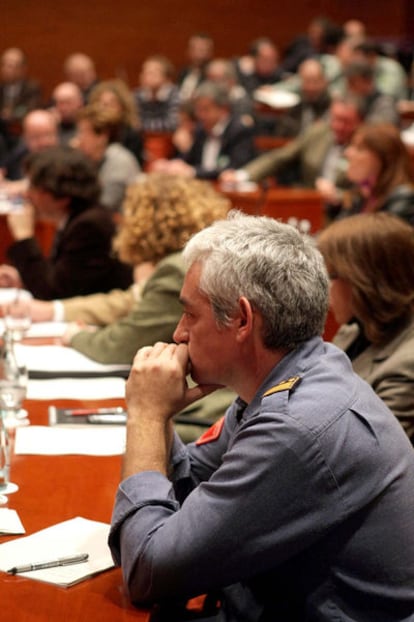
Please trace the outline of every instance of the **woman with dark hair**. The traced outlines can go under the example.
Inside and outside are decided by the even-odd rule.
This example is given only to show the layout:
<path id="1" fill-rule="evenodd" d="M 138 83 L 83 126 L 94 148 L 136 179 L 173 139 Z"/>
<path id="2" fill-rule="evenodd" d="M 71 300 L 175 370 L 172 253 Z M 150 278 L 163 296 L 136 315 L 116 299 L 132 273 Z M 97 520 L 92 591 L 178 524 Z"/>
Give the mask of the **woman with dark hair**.
<path id="1" fill-rule="evenodd" d="M 10 213 L 7 217 L 8 225 L 15 241 L 8 249 L 8 256 L 13 266 L 0 266 L 0 287 L 18 287 L 23 286 L 38 298 L 47 300 L 97 292 L 105 292 L 115 287 L 128 287 L 132 279 L 131 268 L 113 257 L 111 244 L 115 229 L 111 214 L 98 204 L 100 189 L 94 165 L 80 151 L 67 147 L 59 146 L 29 156 L 26 165 L 29 188 L 27 192 L 27 201 L 22 210 Z M 44 256 L 35 237 L 35 218 L 52 222 L 56 229 L 56 235 L 49 257 Z"/>
<path id="2" fill-rule="evenodd" d="M 345 153 L 348 162 L 347 177 L 354 186 L 352 191 L 343 193 L 341 199 L 342 206 L 338 216 L 340 218 L 356 213 L 382 211 L 389 212 L 397 215 L 414 225 L 414 180 L 413 165 L 407 149 L 400 137 L 398 129 L 390 124 L 364 124 L 356 131 Z"/>
<path id="3" fill-rule="evenodd" d="M 341 325 L 333 341 L 349 355 L 355 371 L 369 383 L 400 421 L 414 443 L 414 233 L 412 227 L 396 216 L 385 213 L 355 215 L 331 224 L 318 237 L 318 246 L 324 258 L 331 281 L 330 305 L 336 320 Z"/>

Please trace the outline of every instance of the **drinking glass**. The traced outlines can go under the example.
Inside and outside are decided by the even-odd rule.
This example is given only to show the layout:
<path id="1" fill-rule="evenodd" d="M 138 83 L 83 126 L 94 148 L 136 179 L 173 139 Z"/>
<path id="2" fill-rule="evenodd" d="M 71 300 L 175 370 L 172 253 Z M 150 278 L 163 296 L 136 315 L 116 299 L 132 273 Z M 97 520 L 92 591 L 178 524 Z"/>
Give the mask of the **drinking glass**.
<path id="1" fill-rule="evenodd" d="M 3 305 L 3 317 L 5 330 L 9 331 L 12 335 L 14 343 L 22 340 L 22 339 L 29 329 L 31 325 L 31 320 L 30 305 L 27 299 L 20 295 L 18 289 L 15 298 Z"/>
<path id="2" fill-rule="evenodd" d="M 12 429 L 25 424 L 24 417 L 26 414 L 22 409 L 22 403 L 26 396 L 27 392 L 28 376 L 28 372 L 26 366 L 18 366 L 16 370 L 11 374 L 5 370 L 0 366 L 0 408 L 6 429 Z"/>
<path id="3" fill-rule="evenodd" d="M 4 367 L 0 366 L 0 504 L 4 503 L 8 500 L 2 493 L 9 494 L 17 490 L 19 486 L 9 481 L 11 452 L 14 439 L 14 435 L 16 427 L 26 424 L 26 421 L 20 417 L 21 407 L 22 403 L 27 391 L 27 380 L 28 376 L 26 367 L 17 367 L 17 373 L 13 374 L 8 373 Z"/>
<path id="4" fill-rule="evenodd" d="M 0 410 L 0 492 L 6 492 L 9 482 L 10 458 L 10 441 L 7 429 L 6 429 L 3 417 L 3 413 Z M 0 505 L 7 503 L 7 497 L 0 493 Z"/>

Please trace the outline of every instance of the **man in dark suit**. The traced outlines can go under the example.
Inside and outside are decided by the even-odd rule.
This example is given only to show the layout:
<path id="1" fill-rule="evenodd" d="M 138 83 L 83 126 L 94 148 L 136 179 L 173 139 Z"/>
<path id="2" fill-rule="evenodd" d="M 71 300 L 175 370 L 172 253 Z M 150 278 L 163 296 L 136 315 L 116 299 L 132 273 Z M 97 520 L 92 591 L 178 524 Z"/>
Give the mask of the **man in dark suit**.
<path id="1" fill-rule="evenodd" d="M 66 80 L 75 84 L 79 87 L 82 92 L 85 105 L 88 101 L 89 95 L 93 89 L 99 82 L 97 75 L 94 60 L 89 56 L 80 52 L 76 52 L 67 56 L 64 62 L 63 71 Z"/>
<path id="2" fill-rule="evenodd" d="M 13 182 L 13 185 L 8 184 L 7 191 L 16 194 L 25 189 L 25 183 L 15 184 L 25 178 L 24 163 L 25 159 L 31 153 L 37 153 L 53 146 L 57 145 L 59 141 L 57 119 L 55 115 L 50 111 L 41 109 L 37 109 L 29 112 L 24 118 L 22 122 L 22 135 L 8 154 L 5 159 L 4 166 L 4 176 L 8 181 Z"/>
<path id="3" fill-rule="evenodd" d="M 8 256 L 13 266 L 0 266 L 0 286 L 7 287 L 25 286 L 35 297 L 42 299 L 64 298 L 75 295 L 109 291 L 114 287 L 126 288 L 132 283 L 131 269 L 112 256 L 111 245 L 115 227 L 110 212 L 97 204 L 100 190 L 94 165 L 80 151 L 67 147 L 59 146 L 50 148 L 40 153 L 31 153 L 26 164 L 29 183 L 28 200 L 22 209 L 8 214 L 7 220 L 10 231 L 15 241 L 8 249 Z M 51 222 L 56 228 L 56 236 L 49 257 L 44 256 L 35 237 L 35 223 L 36 217 Z"/>
<path id="4" fill-rule="evenodd" d="M 239 168 L 251 160 L 255 155 L 253 127 L 246 119 L 231 114 L 231 103 L 228 92 L 222 85 L 207 81 L 199 86 L 194 95 L 194 110 L 197 121 L 193 143 L 189 150 L 181 155 L 181 159 L 157 162 L 154 166 L 155 170 L 186 176 L 212 180 L 217 179 L 221 172 L 229 168 Z"/>
<path id="5" fill-rule="evenodd" d="M 210 35 L 203 33 L 195 33 L 189 38 L 187 47 L 188 65 L 184 67 L 179 71 L 177 81 L 180 91 L 180 98 L 184 101 L 189 100 L 192 96 L 195 90 L 205 78 L 205 70 L 208 63 L 213 57 L 214 49 L 214 42 Z"/>
<path id="6" fill-rule="evenodd" d="M 38 83 L 26 77 L 27 65 L 26 57 L 21 49 L 17 48 L 9 48 L 4 51 L 0 60 L 0 117 L 6 125 L 8 135 L 8 139 L 12 142 L 13 134 L 19 131 L 21 122 L 24 116 L 31 110 L 40 106 L 41 102 L 41 91 Z"/>

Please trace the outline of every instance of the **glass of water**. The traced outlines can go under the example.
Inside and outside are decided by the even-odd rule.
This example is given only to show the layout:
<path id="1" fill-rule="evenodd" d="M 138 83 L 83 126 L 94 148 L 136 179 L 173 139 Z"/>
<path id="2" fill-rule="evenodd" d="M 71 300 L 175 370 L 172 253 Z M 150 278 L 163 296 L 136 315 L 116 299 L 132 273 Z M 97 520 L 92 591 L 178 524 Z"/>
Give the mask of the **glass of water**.
<path id="1" fill-rule="evenodd" d="M 10 441 L 8 431 L 5 425 L 2 411 L 0 414 L 0 492 L 6 492 L 9 484 L 10 458 Z M 0 505 L 1 505 L 7 502 L 7 497 L 0 493 Z"/>
<path id="2" fill-rule="evenodd" d="M 0 504 L 7 502 L 7 497 L 3 496 L 18 489 L 16 485 L 9 480 L 10 470 L 10 462 L 12 446 L 16 427 L 25 424 L 25 420 L 20 417 L 22 403 L 26 395 L 28 375 L 26 367 L 19 367 L 12 374 L 6 365 L 0 365 Z"/>
<path id="3" fill-rule="evenodd" d="M 31 326 L 31 314 L 29 301 L 25 298 L 19 295 L 19 290 L 17 290 L 16 297 L 9 302 L 3 305 L 3 317 L 5 329 L 11 333 L 14 342 L 21 341 Z"/>
<path id="4" fill-rule="evenodd" d="M 7 429 L 18 427 L 24 423 L 20 414 L 23 401 L 27 395 L 28 373 L 27 368 L 23 366 L 19 366 L 13 375 L 7 374 L 2 370 L 0 365 L 0 408 L 5 426 Z"/>

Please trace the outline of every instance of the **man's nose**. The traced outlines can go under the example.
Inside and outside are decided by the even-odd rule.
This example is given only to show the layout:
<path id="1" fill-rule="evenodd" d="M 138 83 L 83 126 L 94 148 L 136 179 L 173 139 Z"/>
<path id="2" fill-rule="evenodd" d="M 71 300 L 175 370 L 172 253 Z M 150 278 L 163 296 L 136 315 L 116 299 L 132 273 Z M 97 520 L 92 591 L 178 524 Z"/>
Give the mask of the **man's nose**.
<path id="1" fill-rule="evenodd" d="M 173 335 L 173 339 L 175 343 L 186 343 L 188 340 L 188 332 L 186 329 L 185 330 L 183 317 L 182 317 L 179 322 L 175 330 Z"/>

